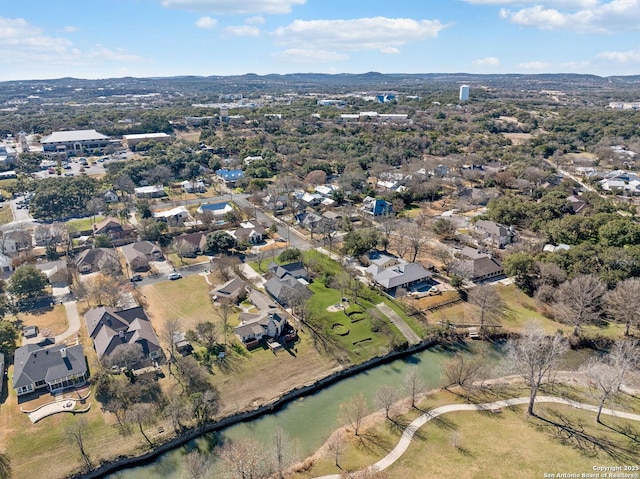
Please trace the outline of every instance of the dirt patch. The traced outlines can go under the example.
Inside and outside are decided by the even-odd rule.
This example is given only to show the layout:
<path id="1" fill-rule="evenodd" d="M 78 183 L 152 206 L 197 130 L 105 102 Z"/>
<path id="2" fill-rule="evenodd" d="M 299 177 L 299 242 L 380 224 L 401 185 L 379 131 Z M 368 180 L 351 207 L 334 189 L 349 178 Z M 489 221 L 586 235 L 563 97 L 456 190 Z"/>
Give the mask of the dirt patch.
<path id="1" fill-rule="evenodd" d="M 535 136 L 530 133 L 502 133 L 504 134 L 502 135 L 511 140 L 514 145 L 521 145 L 527 142 Z"/>

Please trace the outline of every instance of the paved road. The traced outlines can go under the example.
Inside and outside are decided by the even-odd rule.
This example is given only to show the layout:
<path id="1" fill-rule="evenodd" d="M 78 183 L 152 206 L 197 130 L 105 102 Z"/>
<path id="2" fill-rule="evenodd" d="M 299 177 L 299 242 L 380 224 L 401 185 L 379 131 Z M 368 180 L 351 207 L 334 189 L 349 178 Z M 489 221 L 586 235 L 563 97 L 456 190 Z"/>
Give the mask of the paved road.
<path id="1" fill-rule="evenodd" d="M 407 340 L 410 345 L 418 344 L 421 340 L 419 336 L 415 333 L 403 319 L 385 303 L 381 303 L 376 306 L 381 313 L 388 317 L 391 321 L 400 331 Z"/>
<path id="2" fill-rule="evenodd" d="M 521 397 L 480 404 L 455 404 L 438 407 L 423 414 L 410 423 L 405 430 L 395 448 L 386 456 L 368 468 L 373 471 L 381 471 L 389 467 L 401 457 L 408 448 L 416 432 L 429 421 L 443 414 L 458 411 L 490 411 L 515 405 L 528 404 L 529 397 Z M 552 403 L 568 405 L 575 408 L 597 412 L 597 406 L 552 396 L 540 396 L 536 398 L 536 403 Z M 626 412 L 603 408 L 602 414 L 631 420 L 640 421 L 640 415 Z M 342 474 L 334 474 L 318 477 L 314 479 L 340 479 Z"/>

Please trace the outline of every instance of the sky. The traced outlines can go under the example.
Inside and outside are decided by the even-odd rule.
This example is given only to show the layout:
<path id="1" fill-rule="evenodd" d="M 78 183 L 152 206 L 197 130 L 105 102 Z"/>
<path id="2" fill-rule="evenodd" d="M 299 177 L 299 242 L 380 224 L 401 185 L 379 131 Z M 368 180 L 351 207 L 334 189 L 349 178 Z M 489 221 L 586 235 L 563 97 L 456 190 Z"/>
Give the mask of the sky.
<path id="1" fill-rule="evenodd" d="M 603 76 L 640 74 L 640 0 L 95 0 L 3 0 L 0 5 L 0 81 L 72 77 L 81 78 L 148 77 L 190 75 L 224 75 L 284 73 L 363 73 L 373 71 L 384 73 L 585 73 Z"/>

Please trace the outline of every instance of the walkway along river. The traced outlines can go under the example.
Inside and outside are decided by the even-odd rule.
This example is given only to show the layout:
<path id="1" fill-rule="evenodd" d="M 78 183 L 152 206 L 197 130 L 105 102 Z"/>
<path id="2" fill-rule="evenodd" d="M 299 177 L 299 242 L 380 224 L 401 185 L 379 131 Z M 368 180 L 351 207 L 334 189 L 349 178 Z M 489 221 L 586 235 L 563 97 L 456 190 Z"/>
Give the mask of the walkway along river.
<path id="1" fill-rule="evenodd" d="M 210 433 L 148 461 L 146 465 L 129 468 L 123 464 L 119 472 L 106 476 L 102 474 L 90 475 L 90 477 L 107 477 L 111 479 L 160 479 L 181 477 L 183 458 L 186 453 L 196 447 L 202 450 L 208 450 L 219 441 L 243 437 L 251 437 L 267 444 L 274 427 L 279 424 L 296 443 L 301 458 L 313 453 L 324 441 L 333 430 L 342 425 L 340 421 L 340 405 L 346 402 L 358 392 L 362 392 L 369 400 L 381 385 L 388 385 L 399 389 L 405 374 L 415 367 L 428 389 L 440 386 L 441 364 L 457 350 L 440 346 L 435 346 L 362 371 L 333 383 L 317 391 L 293 400 L 274 412 L 263 414 L 257 418 L 230 426 L 215 433 Z M 496 348 L 487 360 L 495 363 L 500 355 Z"/>

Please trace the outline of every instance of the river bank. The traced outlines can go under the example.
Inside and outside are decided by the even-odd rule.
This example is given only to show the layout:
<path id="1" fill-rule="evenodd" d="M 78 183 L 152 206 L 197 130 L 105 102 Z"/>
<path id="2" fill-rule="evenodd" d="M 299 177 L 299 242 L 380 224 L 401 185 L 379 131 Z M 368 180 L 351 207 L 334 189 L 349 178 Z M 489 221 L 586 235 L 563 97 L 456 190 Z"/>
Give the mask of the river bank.
<path id="1" fill-rule="evenodd" d="M 360 364 L 343 368 L 311 383 L 305 384 L 285 392 L 276 399 L 249 409 L 232 414 L 199 428 L 185 430 L 181 434 L 155 446 L 152 450 L 137 456 L 122 456 L 111 461 L 102 463 L 99 467 L 88 472 L 74 474 L 66 477 L 70 479 L 78 479 L 83 478 L 92 479 L 102 478 L 123 470 L 152 463 L 160 456 L 184 445 L 201 436 L 221 430 L 240 423 L 254 420 L 268 413 L 272 413 L 295 400 L 318 392 L 344 379 L 354 376 L 390 362 L 410 356 L 440 344 L 436 339 L 431 338 L 401 351 L 392 351 L 385 355 L 374 358 Z"/>

